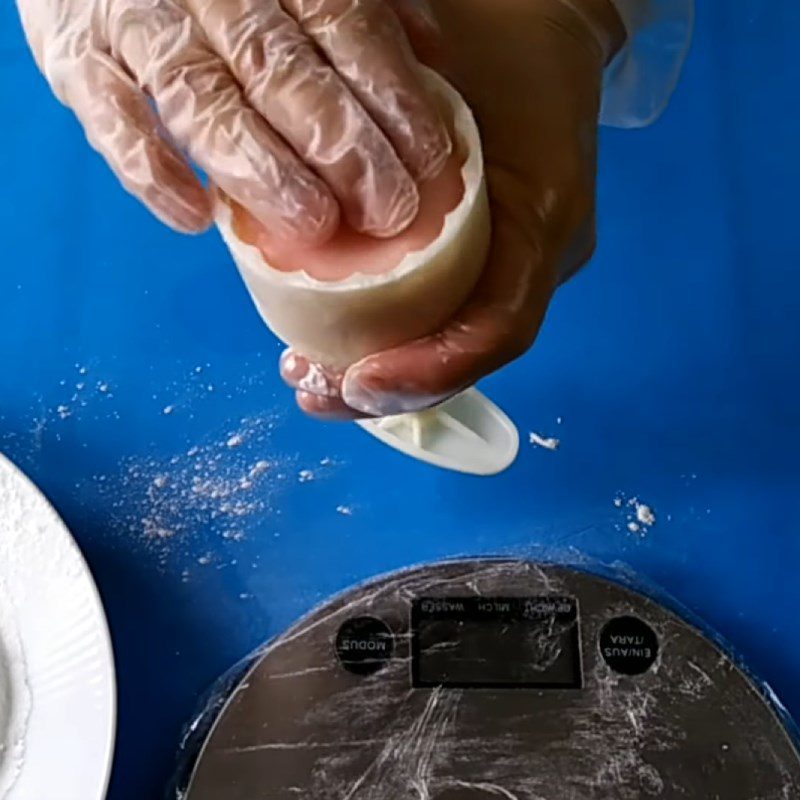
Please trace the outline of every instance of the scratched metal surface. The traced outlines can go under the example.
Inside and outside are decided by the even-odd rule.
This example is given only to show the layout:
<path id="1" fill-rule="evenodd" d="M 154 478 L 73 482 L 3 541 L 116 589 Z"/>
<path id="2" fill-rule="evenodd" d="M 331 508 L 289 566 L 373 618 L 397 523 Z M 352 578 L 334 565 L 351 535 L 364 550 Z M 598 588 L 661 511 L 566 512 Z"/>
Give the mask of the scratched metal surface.
<path id="1" fill-rule="evenodd" d="M 120 672 L 120 737 L 110 800 L 156 797 L 173 770 L 175 746 L 202 690 L 240 658 L 337 590 L 390 569 L 458 554 L 525 553 L 536 546 L 573 546 L 601 560 L 619 559 L 665 588 L 727 637 L 795 712 L 800 712 L 797 566 L 800 548 L 796 501 L 800 476 L 797 368 L 800 352 L 800 240 L 796 234 L 800 115 L 793 100 L 800 75 L 795 42 L 800 8 L 793 0 L 700 2 L 697 39 L 679 92 L 662 122 L 645 132 L 604 132 L 600 187 L 600 247 L 593 265 L 561 292 L 534 351 L 484 385 L 522 428 L 562 439 L 557 453 L 526 446 L 512 470 L 490 481 L 437 472 L 392 454 L 350 427 L 322 427 L 295 414 L 274 372 L 279 348 L 260 323 L 217 236 L 183 239 L 163 229 L 118 188 L 99 158 L 88 151 L 70 114 L 53 102 L 24 49 L 12 4 L 0 5 L 0 105 L 6 114 L 0 157 L 6 187 L 0 199 L 3 257 L 0 272 L 0 448 L 35 479 L 59 509 L 90 561 L 108 610 Z M 640 497 L 655 509 L 659 521 L 643 538 L 626 531 L 631 509 L 612 504 L 617 493 Z"/>
<path id="2" fill-rule="evenodd" d="M 393 575 L 335 599 L 271 644 L 237 685 L 212 732 L 182 800 L 246 800 L 258 796 L 284 800 L 299 796 L 331 800 L 381 800 L 388 797 L 445 800 L 640 800 L 646 798 L 723 800 L 785 800 L 800 794 L 800 757 L 772 707 L 729 658 L 710 640 L 662 606 L 620 585 L 575 569 L 511 561 L 476 561 L 436 565 Z M 564 597 L 576 600 L 580 613 L 566 625 L 549 612 L 510 632 L 507 624 L 481 617 L 480 628 L 460 655 L 477 661 L 479 672 L 497 674 L 504 635 L 524 640 L 526 676 L 546 675 L 563 656 L 571 661 L 569 629 L 577 627 L 582 675 L 582 689 L 476 688 L 411 688 L 411 604 L 417 598 L 447 598 L 452 607 L 470 597 Z M 646 622 L 658 637 L 658 657 L 646 673 L 631 676 L 614 673 L 600 655 L 601 632 L 611 619 L 632 615 Z M 344 624 L 362 617 L 378 618 L 390 628 L 395 640 L 391 657 L 377 673 L 366 676 L 344 670 L 331 645 Z M 428 636 L 429 653 L 453 646 L 452 632 Z M 460 669 L 446 654 L 440 663 Z"/>

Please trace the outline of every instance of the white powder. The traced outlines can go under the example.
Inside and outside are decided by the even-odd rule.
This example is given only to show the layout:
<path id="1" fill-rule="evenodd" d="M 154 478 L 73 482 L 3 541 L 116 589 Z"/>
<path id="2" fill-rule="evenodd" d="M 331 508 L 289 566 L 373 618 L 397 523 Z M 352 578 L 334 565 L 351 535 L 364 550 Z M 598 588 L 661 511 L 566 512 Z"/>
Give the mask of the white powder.
<path id="1" fill-rule="evenodd" d="M 0 575 L 0 800 L 8 795 L 22 769 L 25 755 L 25 736 L 30 710 L 30 691 L 27 683 L 24 653 L 19 635 L 15 625 L 12 601 Z M 0 508 L 4 498 L 0 497 Z"/>
<path id="2" fill-rule="evenodd" d="M 632 497 L 626 500 L 623 494 L 619 494 L 613 498 L 613 503 L 616 508 L 625 508 L 627 516 L 627 520 L 626 525 L 629 532 L 634 533 L 638 533 L 644 536 L 646 532 L 656 524 L 656 516 L 655 512 L 651 506 L 640 501 L 638 497 Z"/>
<path id="3" fill-rule="evenodd" d="M 261 481 L 269 469 L 269 463 L 262 459 L 250 460 L 245 453 L 232 459 L 225 453 L 240 450 L 249 433 L 260 439 L 268 427 L 263 421 L 248 420 L 243 425 L 242 431 L 228 435 L 223 441 L 203 446 L 193 446 L 183 454 L 165 460 L 149 459 L 132 461 L 128 466 L 123 482 L 133 498 L 141 485 L 144 490 L 141 507 L 129 523 L 131 528 L 138 529 L 148 537 L 167 539 L 196 524 L 199 519 L 213 520 L 223 533 L 234 532 L 240 528 L 242 518 L 252 516 L 264 511 L 270 487 Z M 143 486 L 149 479 L 149 487 Z"/>
<path id="4" fill-rule="evenodd" d="M 637 503 L 636 508 L 636 514 L 638 522 L 647 526 L 653 526 L 657 520 L 654 512 L 648 505 L 641 503 Z"/>
<path id="5" fill-rule="evenodd" d="M 560 440 L 552 437 L 544 437 L 535 432 L 529 432 L 529 440 L 530 444 L 554 451 L 558 449 L 560 445 Z"/>
<path id="6" fill-rule="evenodd" d="M 265 473 L 270 467 L 270 463 L 265 460 L 259 460 L 251 469 L 249 473 L 249 478 L 254 479 Z"/>
<path id="7" fill-rule="evenodd" d="M 627 504 L 629 508 L 633 509 L 634 518 L 640 525 L 648 528 L 653 526 L 656 521 L 656 517 L 652 508 L 648 505 L 642 502 L 636 497 L 632 497 Z"/>
<path id="8" fill-rule="evenodd" d="M 29 488 L 2 458 L 0 458 L 0 800 L 8 796 L 22 769 L 25 757 L 25 738 L 32 705 L 23 644 L 16 625 L 15 601 L 24 602 L 24 586 L 20 586 L 20 565 L 30 563 L 46 549 L 47 553 L 42 569 L 49 572 L 63 568 L 64 556 L 62 542 L 50 542 L 55 537 L 49 536 L 53 512 L 37 495 L 31 496 Z"/>
<path id="9" fill-rule="evenodd" d="M 210 530 L 225 540 L 237 542 L 275 513 L 273 499 L 285 490 L 295 469 L 294 458 L 285 456 L 264 458 L 273 452 L 271 440 L 275 416 L 244 418 L 235 426 L 219 433 L 211 440 L 189 446 L 186 450 L 170 455 L 131 458 L 123 462 L 119 477 L 107 480 L 106 475 L 95 475 L 86 490 L 87 497 L 96 492 L 111 505 L 115 513 L 115 524 L 142 539 L 164 558 L 176 549 L 171 543 L 184 537 L 203 536 Z"/>

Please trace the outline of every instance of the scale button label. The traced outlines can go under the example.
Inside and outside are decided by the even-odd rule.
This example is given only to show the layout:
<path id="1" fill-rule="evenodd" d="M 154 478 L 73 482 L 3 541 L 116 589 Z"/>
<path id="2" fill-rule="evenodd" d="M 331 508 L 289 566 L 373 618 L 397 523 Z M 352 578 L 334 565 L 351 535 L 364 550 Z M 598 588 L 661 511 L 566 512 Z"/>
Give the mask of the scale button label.
<path id="1" fill-rule="evenodd" d="M 652 628 L 640 619 L 630 616 L 622 616 L 610 620 L 601 631 L 599 641 L 601 656 L 612 671 L 626 675 L 641 675 L 648 671 L 656 661 L 659 649 L 658 639 Z"/>
<path id="2" fill-rule="evenodd" d="M 350 672 L 364 677 L 378 672 L 391 658 L 394 648 L 394 639 L 390 628 L 382 620 L 365 616 L 351 619 L 345 622 L 340 629 L 336 641 L 336 652 L 341 665 Z"/>

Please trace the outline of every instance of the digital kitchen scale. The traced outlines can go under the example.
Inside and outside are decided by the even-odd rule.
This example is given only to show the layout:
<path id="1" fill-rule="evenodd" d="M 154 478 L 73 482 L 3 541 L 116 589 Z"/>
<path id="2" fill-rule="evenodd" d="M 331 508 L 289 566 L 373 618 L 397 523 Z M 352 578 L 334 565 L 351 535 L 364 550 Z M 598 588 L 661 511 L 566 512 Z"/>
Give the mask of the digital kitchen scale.
<path id="1" fill-rule="evenodd" d="M 794 800 L 800 797 L 800 754 L 780 714 L 753 680 L 710 638 L 661 604 L 617 582 L 570 567 L 509 560 L 470 560 L 423 567 L 388 576 L 350 591 L 311 613 L 260 653 L 228 695 L 202 741 L 181 797 L 191 800 L 593 800 L 597 799 Z"/>

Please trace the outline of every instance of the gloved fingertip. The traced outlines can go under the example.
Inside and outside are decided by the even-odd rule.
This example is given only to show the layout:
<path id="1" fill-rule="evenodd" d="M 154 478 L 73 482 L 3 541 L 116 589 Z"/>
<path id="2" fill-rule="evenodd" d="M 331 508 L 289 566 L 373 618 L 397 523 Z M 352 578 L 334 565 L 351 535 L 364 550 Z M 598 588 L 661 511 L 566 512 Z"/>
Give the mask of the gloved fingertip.
<path id="1" fill-rule="evenodd" d="M 347 406 L 341 399 L 320 396 L 298 390 L 295 397 L 299 408 L 305 413 L 318 419 L 329 421 L 351 421 L 363 415 Z"/>
<path id="2" fill-rule="evenodd" d="M 212 220 L 208 220 L 198 219 L 194 220 L 174 219 L 162 219 L 167 225 L 178 233 L 191 236 L 196 235 L 200 235 L 208 231 L 212 224 Z"/>
<path id="3" fill-rule="evenodd" d="M 416 172 L 416 177 L 419 182 L 423 182 L 431 180 L 438 176 L 444 169 L 454 150 L 453 140 L 443 122 L 440 128 L 432 133 L 428 141 L 423 145 L 419 163 Z"/>
<path id="4" fill-rule="evenodd" d="M 171 169 L 167 169 L 163 162 L 152 160 L 151 165 L 162 167 L 157 173 L 158 180 L 149 181 L 145 184 L 123 181 L 124 185 L 148 207 L 153 214 L 165 224 L 179 233 L 196 234 L 206 231 L 213 222 L 213 203 L 210 194 L 184 164 L 175 162 L 166 162 Z"/>
<path id="5" fill-rule="evenodd" d="M 355 366 L 346 372 L 342 385 L 342 398 L 347 405 L 367 415 L 376 417 L 389 416 L 405 411 L 402 398 L 388 390 L 378 372 L 368 366 L 361 367 Z"/>
<path id="6" fill-rule="evenodd" d="M 330 240 L 338 229 L 340 221 L 340 211 L 338 203 L 332 196 L 324 195 L 320 200 L 316 213 L 302 217 L 301 223 L 298 227 L 298 233 L 303 242 L 313 245 L 320 245 Z"/>
<path id="7" fill-rule="evenodd" d="M 284 380 L 290 383 L 295 383 L 305 377 L 308 372 L 310 366 L 308 360 L 298 354 L 289 347 L 281 355 L 279 362 L 279 368 L 281 376 Z"/>
<path id="8" fill-rule="evenodd" d="M 391 238 L 401 233 L 408 228 L 415 219 L 418 213 L 420 205 L 420 196 L 416 184 L 409 175 L 407 180 L 395 193 L 394 200 L 382 208 L 371 208 L 368 216 L 360 214 L 351 224 L 362 233 L 378 238 Z"/>
<path id="9" fill-rule="evenodd" d="M 196 213 L 185 221 L 185 233 L 190 234 L 200 234 L 205 232 L 213 225 L 213 213 L 211 207 L 196 208 Z"/>
<path id="10" fill-rule="evenodd" d="M 283 380 L 293 388 L 319 397 L 340 398 L 341 373 L 310 361 L 305 357 L 295 352 L 290 348 L 283 352 L 280 361 L 280 373 Z"/>
<path id="11" fill-rule="evenodd" d="M 339 204 L 328 189 L 320 181 L 320 186 L 306 186 L 299 189 L 291 204 L 292 210 L 286 219 L 283 234 L 286 238 L 293 239 L 309 246 L 319 246 L 328 241 L 338 229 L 340 220 L 340 211 Z"/>
<path id="12" fill-rule="evenodd" d="M 152 212 L 166 225 L 179 233 L 190 235 L 195 235 L 203 233 L 209 229 L 213 223 L 213 214 L 210 206 L 203 203 L 191 203 L 185 202 L 177 203 L 173 201 L 169 203 L 148 203 Z"/>
<path id="13" fill-rule="evenodd" d="M 340 209 L 337 200 L 321 180 L 299 178 L 289 182 L 280 193 L 264 193 L 264 188 L 259 186 L 257 191 L 242 191 L 240 187 L 227 188 L 226 192 L 256 220 L 274 236 L 292 243 L 297 243 L 310 247 L 322 245 L 330 239 L 338 229 L 340 220 Z"/>
<path id="14" fill-rule="evenodd" d="M 188 236 L 198 236 L 207 232 L 210 228 L 212 223 L 210 222 L 201 225 L 199 224 L 195 226 L 178 229 L 178 232 Z"/>

